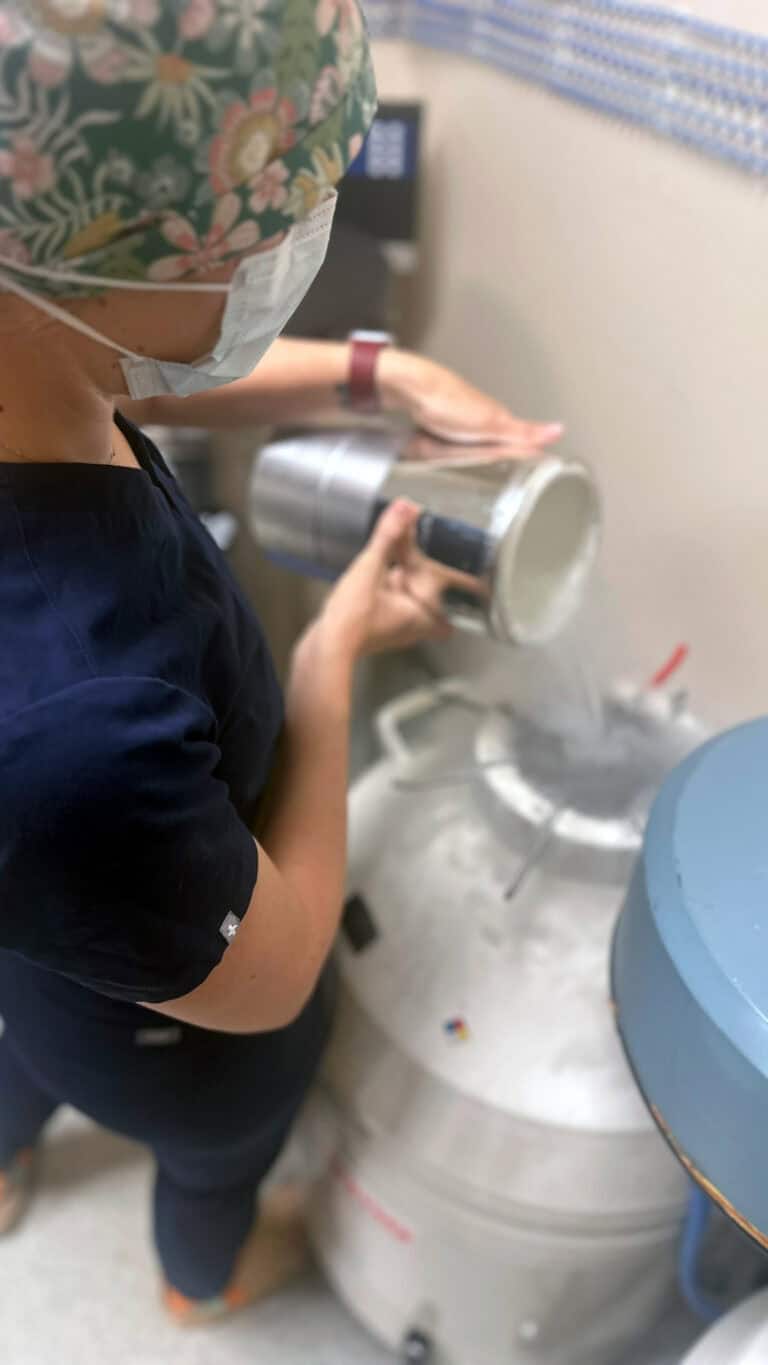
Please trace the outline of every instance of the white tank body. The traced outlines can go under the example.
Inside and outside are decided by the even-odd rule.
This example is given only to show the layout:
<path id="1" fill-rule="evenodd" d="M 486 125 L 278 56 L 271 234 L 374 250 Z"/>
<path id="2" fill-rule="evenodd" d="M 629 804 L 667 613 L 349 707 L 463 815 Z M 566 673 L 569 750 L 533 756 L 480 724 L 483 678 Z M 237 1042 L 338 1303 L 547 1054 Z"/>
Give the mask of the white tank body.
<path id="1" fill-rule="evenodd" d="M 511 715 L 455 700 L 455 683 L 409 693 L 384 711 L 380 728 L 388 752 L 354 784 L 350 801 L 349 902 L 338 950 L 342 987 L 340 1014 L 323 1081 L 304 1121 L 304 1138 L 327 1158 L 313 1198 L 313 1239 L 324 1270 L 353 1311 L 403 1358 L 449 1365 L 606 1365 L 660 1313 L 671 1287 L 687 1180 L 656 1131 L 627 1068 L 613 1024 L 607 972 L 610 936 L 642 830 L 642 796 L 614 767 L 611 791 L 578 761 L 565 769 Z M 658 699 L 618 703 L 653 735 L 654 761 L 668 766 L 697 741 L 699 732 L 687 717 L 677 718 Z"/>
<path id="2" fill-rule="evenodd" d="M 768 1358 L 768 1290 L 763 1290 L 746 1301 L 713 1326 L 684 1359 L 683 1365 L 764 1365 Z"/>

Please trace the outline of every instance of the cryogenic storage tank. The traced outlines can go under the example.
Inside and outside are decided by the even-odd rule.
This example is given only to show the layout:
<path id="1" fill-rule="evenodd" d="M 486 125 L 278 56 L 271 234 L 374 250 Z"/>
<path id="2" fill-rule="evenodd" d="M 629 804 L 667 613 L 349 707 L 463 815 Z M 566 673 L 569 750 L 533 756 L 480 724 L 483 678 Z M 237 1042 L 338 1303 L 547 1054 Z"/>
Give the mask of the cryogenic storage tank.
<path id="1" fill-rule="evenodd" d="M 379 713 L 384 755 L 352 789 L 349 886 L 338 956 L 343 987 L 339 1022 L 321 1086 L 305 1119 L 304 1140 L 329 1157 L 313 1197 L 312 1228 L 317 1254 L 331 1281 L 356 1315 L 404 1358 L 454 1365 L 602 1365 L 647 1327 L 662 1306 L 673 1279 L 675 1251 L 687 1189 L 686 1177 L 654 1128 L 621 1054 L 608 995 L 608 946 L 651 797 L 664 773 L 701 738 L 695 723 L 661 694 L 616 694 L 606 706 L 599 734 L 561 736 L 502 709 L 483 710 L 453 682 L 408 693 Z"/>

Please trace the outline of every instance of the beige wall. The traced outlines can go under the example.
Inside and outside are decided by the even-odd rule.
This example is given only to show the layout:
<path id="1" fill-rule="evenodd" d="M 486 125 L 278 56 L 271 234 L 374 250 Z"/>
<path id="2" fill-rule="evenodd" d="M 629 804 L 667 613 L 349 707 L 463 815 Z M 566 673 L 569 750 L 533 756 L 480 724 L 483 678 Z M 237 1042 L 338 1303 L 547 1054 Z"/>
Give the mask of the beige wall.
<path id="1" fill-rule="evenodd" d="M 690 0 L 690 3 L 676 6 L 686 13 L 690 13 L 717 24 L 764 34 L 768 31 L 768 17 L 764 0 Z"/>
<path id="2" fill-rule="evenodd" d="M 419 343 L 527 414 L 567 421 L 567 449 L 593 463 L 604 491 L 606 515 L 604 570 L 615 611 L 626 620 L 631 656 L 650 669 L 681 639 L 692 645 L 689 679 L 696 704 L 717 724 L 768 710 L 768 200 L 765 189 L 727 168 L 513 81 L 481 64 L 402 44 L 377 45 L 380 90 L 387 97 L 423 97 L 428 105 L 423 223 L 424 267 L 414 306 Z M 728 21 L 756 19 L 757 6 L 744 0 Z M 699 0 L 698 9 L 723 18 L 722 4 Z"/>

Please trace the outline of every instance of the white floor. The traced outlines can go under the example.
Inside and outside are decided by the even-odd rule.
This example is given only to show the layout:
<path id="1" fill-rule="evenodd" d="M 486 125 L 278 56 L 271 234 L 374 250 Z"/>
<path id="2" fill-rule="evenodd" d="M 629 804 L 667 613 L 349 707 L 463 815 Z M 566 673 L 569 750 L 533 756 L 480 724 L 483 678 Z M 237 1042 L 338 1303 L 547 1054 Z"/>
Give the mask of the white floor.
<path id="1" fill-rule="evenodd" d="M 335 1302 L 318 1276 L 311 1276 L 293 1290 L 231 1322 L 196 1333 L 183 1333 L 166 1322 L 157 1305 L 157 1280 L 149 1242 L 149 1165 L 139 1147 L 100 1131 L 68 1112 L 49 1129 L 39 1197 L 24 1226 L 0 1245 L 0 1365 L 393 1365 L 393 1357 L 376 1345 Z M 682 1319 L 672 1322 L 621 1365 L 677 1365 L 692 1331 Z"/>

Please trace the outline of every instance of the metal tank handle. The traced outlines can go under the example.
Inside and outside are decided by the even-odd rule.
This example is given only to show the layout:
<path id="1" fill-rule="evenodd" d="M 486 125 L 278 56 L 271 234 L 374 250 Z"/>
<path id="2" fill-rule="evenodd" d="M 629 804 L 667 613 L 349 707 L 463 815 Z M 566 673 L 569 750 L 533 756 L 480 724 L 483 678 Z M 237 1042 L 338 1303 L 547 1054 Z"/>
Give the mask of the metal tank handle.
<path id="1" fill-rule="evenodd" d="M 481 709 L 478 703 L 470 696 L 465 682 L 456 678 L 445 679 L 408 691 L 382 707 L 378 712 L 375 719 L 376 732 L 384 754 L 388 757 L 404 763 L 411 759 L 413 752 L 402 732 L 403 723 L 428 713 L 446 700 L 451 700 L 475 710 Z"/>

